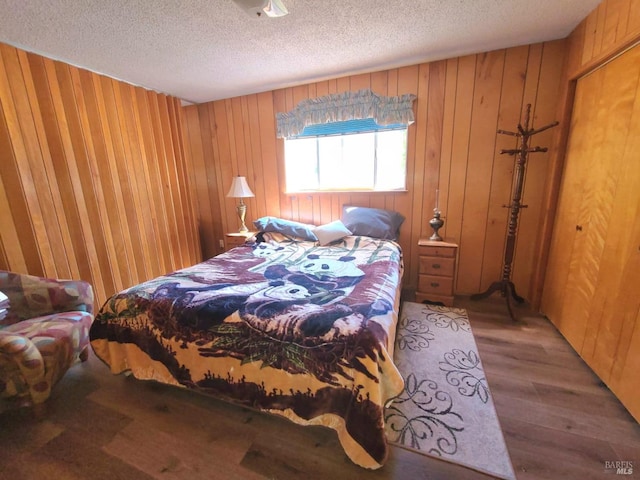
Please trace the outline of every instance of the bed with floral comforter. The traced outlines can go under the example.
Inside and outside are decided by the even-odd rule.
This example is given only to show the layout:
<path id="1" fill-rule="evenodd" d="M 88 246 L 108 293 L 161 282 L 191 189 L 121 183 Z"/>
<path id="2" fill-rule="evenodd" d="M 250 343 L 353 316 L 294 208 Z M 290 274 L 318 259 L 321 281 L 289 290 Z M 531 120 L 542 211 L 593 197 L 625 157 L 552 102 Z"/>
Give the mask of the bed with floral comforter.
<path id="1" fill-rule="evenodd" d="M 366 468 L 378 468 L 385 462 L 388 451 L 383 422 L 383 408 L 390 399 L 402 391 L 403 381 L 392 360 L 402 273 L 401 250 L 395 242 L 360 236 L 348 236 L 336 244 L 325 247 L 272 233 L 265 235 L 263 242 L 246 244 L 197 265 L 162 276 L 120 292 L 108 300 L 97 315 L 90 332 L 91 344 L 95 352 L 115 374 L 130 371 L 134 376 L 192 389 L 263 411 L 278 414 L 302 425 L 324 425 L 335 430 L 346 453 L 355 463 Z"/>

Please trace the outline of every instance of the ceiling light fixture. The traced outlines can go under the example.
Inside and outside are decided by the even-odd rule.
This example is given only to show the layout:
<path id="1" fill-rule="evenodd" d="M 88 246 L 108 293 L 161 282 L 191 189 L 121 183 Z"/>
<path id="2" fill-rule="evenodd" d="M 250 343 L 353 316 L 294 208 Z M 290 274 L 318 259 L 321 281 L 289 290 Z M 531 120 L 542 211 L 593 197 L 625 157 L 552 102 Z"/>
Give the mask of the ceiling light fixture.
<path id="1" fill-rule="evenodd" d="M 271 18 L 286 16 L 289 12 L 282 2 L 282 0 L 233 0 L 235 3 L 252 16 L 256 16 L 260 17 L 264 14 Z"/>

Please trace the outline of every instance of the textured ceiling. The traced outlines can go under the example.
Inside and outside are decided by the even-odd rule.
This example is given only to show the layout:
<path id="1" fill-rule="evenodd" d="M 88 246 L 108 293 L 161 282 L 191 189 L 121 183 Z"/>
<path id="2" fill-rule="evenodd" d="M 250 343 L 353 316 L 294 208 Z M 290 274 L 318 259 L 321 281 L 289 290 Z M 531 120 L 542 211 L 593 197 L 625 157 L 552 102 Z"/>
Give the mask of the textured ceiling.
<path id="1" fill-rule="evenodd" d="M 0 0 L 0 41 L 100 73 L 197 103 L 264 91 L 351 74 L 381 70 L 445 58 L 566 37 L 583 18 L 596 7 L 600 0 L 282 0 L 291 14 L 281 18 L 253 17 L 229 0 Z"/>

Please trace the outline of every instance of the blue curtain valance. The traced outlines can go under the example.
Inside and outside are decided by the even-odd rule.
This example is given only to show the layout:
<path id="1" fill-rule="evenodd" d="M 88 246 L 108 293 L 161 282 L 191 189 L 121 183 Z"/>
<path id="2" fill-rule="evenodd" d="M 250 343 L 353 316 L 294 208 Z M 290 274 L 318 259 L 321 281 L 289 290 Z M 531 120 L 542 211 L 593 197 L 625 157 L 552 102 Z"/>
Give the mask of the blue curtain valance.
<path id="1" fill-rule="evenodd" d="M 362 90 L 357 92 L 348 92 L 329 95 L 313 99 L 302 100 L 291 112 L 276 114 L 277 126 L 277 138 L 284 138 L 299 135 L 307 125 L 311 125 L 350 120 L 372 118 L 380 125 L 403 124 L 408 125 L 414 122 L 413 103 L 417 96 L 413 94 L 406 94 L 394 97 L 385 97 L 377 95 L 370 90 Z"/>

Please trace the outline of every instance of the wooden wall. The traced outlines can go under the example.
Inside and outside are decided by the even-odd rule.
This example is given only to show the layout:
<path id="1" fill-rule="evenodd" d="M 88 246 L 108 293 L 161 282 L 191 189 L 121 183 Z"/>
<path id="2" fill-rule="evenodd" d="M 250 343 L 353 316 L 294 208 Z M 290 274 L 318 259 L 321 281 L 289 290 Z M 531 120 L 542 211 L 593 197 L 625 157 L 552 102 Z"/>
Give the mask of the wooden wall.
<path id="1" fill-rule="evenodd" d="M 549 184 L 554 185 L 554 191 L 548 201 L 553 205 L 559 204 L 558 213 L 549 216 L 549 224 L 555 222 L 541 305 L 541 309 L 587 363 L 618 397 L 636 419 L 640 419 L 640 375 L 640 317 L 638 287 L 640 259 L 640 222 L 637 215 L 640 210 L 640 163 L 637 151 L 640 96 L 639 72 L 640 46 L 640 11 L 637 0 L 605 0 L 570 34 L 567 65 L 562 84 L 561 116 L 567 126 L 561 130 L 552 159 Z M 559 203 L 556 194 L 564 176 Z M 551 225 L 545 225 L 544 230 L 551 232 Z"/>
<path id="2" fill-rule="evenodd" d="M 638 41 L 640 29 L 640 6 L 636 0 L 603 0 L 576 28 L 569 37 L 571 47 L 567 59 L 569 67 L 569 77 L 574 78 L 596 67 L 614 55 L 619 53 L 633 43 Z"/>
<path id="3" fill-rule="evenodd" d="M 603 0 L 574 30 L 567 39 L 566 61 L 562 73 L 556 111 L 556 116 L 561 123 L 558 128 L 554 129 L 549 156 L 549 166 L 543 202 L 543 209 L 548 212 L 540 225 L 542 239 L 538 246 L 537 257 L 537 265 L 533 273 L 533 288 L 531 295 L 533 305 L 539 309 L 543 291 L 549 251 L 553 229 L 563 167 L 571 120 L 576 81 L 580 76 L 592 71 L 640 40 L 640 11 L 637 0 Z"/>
<path id="4" fill-rule="evenodd" d="M 554 121 L 565 48 L 564 40 L 513 48 L 373 73 L 346 77 L 273 91 L 185 107 L 183 116 L 187 148 L 193 159 L 196 198 L 204 255 L 210 256 L 220 252 L 219 242 L 225 232 L 236 231 L 238 227 L 233 200 L 225 197 L 233 175 L 245 175 L 256 196 L 248 201 L 248 220 L 271 215 L 317 224 L 340 218 L 342 204 L 353 204 L 396 210 L 405 216 L 400 241 L 405 253 L 405 287 L 415 287 L 417 280 L 417 240 L 432 233 L 428 223 L 434 206 L 436 189 L 440 190 L 440 207 L 445 218 L 444 237 L 461 245 L 456 293 L 469 294 L 481 291 L 500 278 L 508 211 L 503 205 L 510 203 L 514 158 L 497 153 L 502 149 L 515 147 L 514 137 L 497 135 L 496 129 L 514 130 L 520 120 L 523 106 L 531 102 L 533 126 L 541 126 Z M 407 192 L 394 193 L 320 194 L 288 195 L 284 193 L 283 141 L 275 137 L 275 113 L 289 111 L 301 100 L 344 91 L 356 91 L 367 87 L 382 95 L 416 94 L 416 121 L 409 129 L 408 174 Z M 541 240 L 540 225 L 544 216 L 543 193 L 547 176 L 548 154 L 531 154 L 523 199 L 529 207 L 522 211 L 513 277 L 521 295 L 528 297 L 533 289 L 531 281 Z M 553 133 L 546 131 L 535 138 L 536 145 L 548 146 Z"/>
<path id="5" fill-rule="evenodd" d="M 165 96 L 0 43 L 0 269 L 49 277 L 83 279 L 93 284 L 98 306 L 112 293 L 155 276 L 199 261 L 201 254 L 187 178 L 192 171 L 184 152 L 180 103 L 178 99 Z"/>

